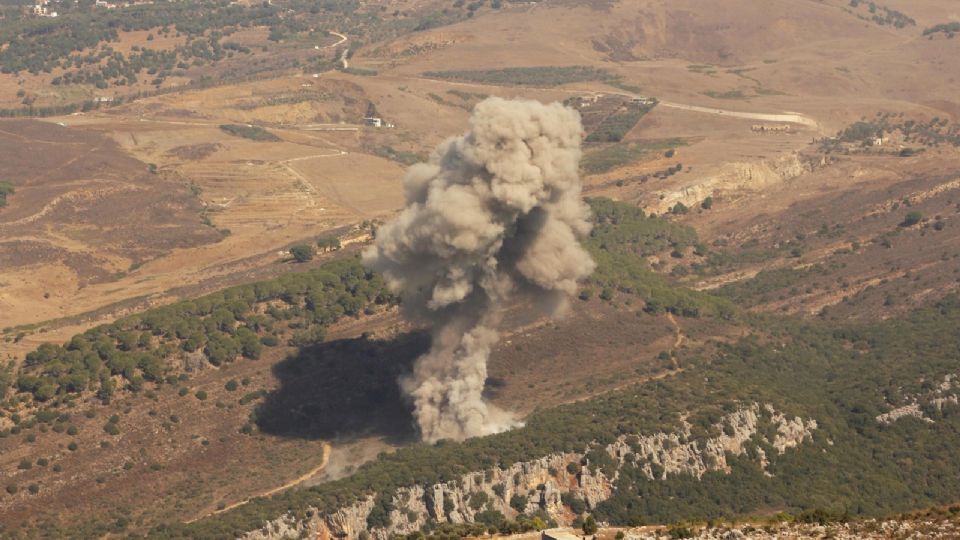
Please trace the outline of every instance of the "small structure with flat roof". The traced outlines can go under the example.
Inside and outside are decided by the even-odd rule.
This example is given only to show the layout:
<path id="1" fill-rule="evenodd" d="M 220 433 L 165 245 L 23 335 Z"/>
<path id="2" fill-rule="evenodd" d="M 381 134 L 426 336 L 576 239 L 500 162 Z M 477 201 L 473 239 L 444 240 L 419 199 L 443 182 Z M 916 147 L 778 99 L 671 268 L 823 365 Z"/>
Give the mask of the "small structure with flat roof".
<path id="1" fill-rule="evenodd" d="M 584 540 L 584 538 L 574 533 L 572 529 L 551 529 L 543 530 L 541 534 L 541 540 Z"/>

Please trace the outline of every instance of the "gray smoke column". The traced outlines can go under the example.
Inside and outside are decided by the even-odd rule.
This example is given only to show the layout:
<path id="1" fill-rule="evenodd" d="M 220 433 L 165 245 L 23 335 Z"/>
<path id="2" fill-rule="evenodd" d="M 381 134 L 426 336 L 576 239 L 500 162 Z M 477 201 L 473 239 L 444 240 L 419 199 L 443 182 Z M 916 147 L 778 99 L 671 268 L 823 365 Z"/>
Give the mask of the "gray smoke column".
<path id="1" fill-rule="evenodd" d="M 519 301 L 550 316 L 560 312 L 579 280 L 589 275 L 596 265 L 577 240 L 590 232 L 589 209 L 582 201 L 578 171 L 582 130 L 579 113 L 560 104 L 490 98 L 476 105 L 466 134 L 448 139 L 436 148 L 428 163 L 413 165 L 405 176 L 406 208 L 393 220 L 379 229 L 375 244 L 364 253 L 365 265 L 382 273 L 391 287 L 400 293 L 405 316 L 415 322 L 432 326 L 432 349 L 416 361 L 413 373 L 399 382 L 412 401 L 423 440 L 432 442 L 441 439 L 460 439 L 503 431 L 520 424 L 509 414 L 482 401 L 489 354 L 499 338 L 496 330 L 500 312 L 507 302 Z"/>

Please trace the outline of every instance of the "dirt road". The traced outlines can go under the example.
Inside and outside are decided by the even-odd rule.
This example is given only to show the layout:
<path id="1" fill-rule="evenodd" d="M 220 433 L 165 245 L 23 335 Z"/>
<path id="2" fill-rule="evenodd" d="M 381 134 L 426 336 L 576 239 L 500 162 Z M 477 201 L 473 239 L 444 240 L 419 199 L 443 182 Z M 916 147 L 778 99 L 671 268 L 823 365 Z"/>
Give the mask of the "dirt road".
<path id="1" fill-rule="evenodd" d="M 677 322 L 673 314 L 668 312 L 666 316 L 669 321 L 674 328 L 675 334 L 675 341 L 673 345 L 674 350 L 678 349 L 682 344 L 684 340 L 684 336 L 682 330 L 680 326 Z"/>
<path id="2" fill-rule="evenodd" d="M 715 115 L 769 122 L 780 122 L 798 124 L 814 129 L 819 129 L 820 125 L 817 121 L 805 115 L 796 112 L 770 113 L 759 113 L 736 111 L 677 103 L 668 101 L 659 101 L 658 105 L 663 107 Z M 487 83 L 454 81 L 425 77 L 407 76 L 402 78 L 410 80 L 421 80 L 448 85 L 471 87 L 485 87 L 508 88 L 502 85 Z M 642 97 L 635 94 L 613 91 L 605 87 L 591 90 L 591 92 L 635 98 Z M 542 90 L 546 90 L 549 88 L 536 88 Z"/>
<path id="3" fill-rule="evenodd" d="M 676 103 L 665 101 L 660 101 L 659 105 L 664 107 L 696 112 L 747 119 L 772 122 L 780 122 L 800 124 L 815 129 L 820 125 L 814 120 L 798 113 L 784 113 L 780 114 L 770 113 L 755 113 L 734 111 L 690 105 Z"/>
<path id="4" fill-rule="evenodd" d="M 337 42 L 326 46 L 323 48 L 333 48 L 338 46 L 345 42 L 348 38 L 347 36 L 335 31 L 330 31 L 329 33 L 336 36 L 341 39 Z"/>
<path id="5" fill-rule="evenodd" d="M 321 472 L 327 466 L 331 452 L 331 448 L 329 444 L 323 442 L 323 457 L 320 464 L 304 474 L 284 484 L 257 494 L 238 502 L 233 503 L 215 511 L 195 518 L 186 523 L 190 523 L 209 516 L 229 511 L 247 503 L 254 498 L 263 497 L 268 497 L 285 490 L 296 486 L 305 482 Z"/>

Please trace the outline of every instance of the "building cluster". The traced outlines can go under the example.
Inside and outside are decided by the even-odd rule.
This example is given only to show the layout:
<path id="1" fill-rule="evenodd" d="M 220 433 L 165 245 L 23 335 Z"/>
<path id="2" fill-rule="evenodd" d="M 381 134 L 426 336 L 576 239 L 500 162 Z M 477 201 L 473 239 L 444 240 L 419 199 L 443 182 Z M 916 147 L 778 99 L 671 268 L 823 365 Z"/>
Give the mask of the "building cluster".
<path id="1" fill-rule="evenodd" d="M 391 128 L 395 127 L 395 125 L 379 117 L 368 116 L 363 118 L 363 123 L 367 126 L 378 128 Z"/>
<path id="2" fill-rule="evenodd" d="M 95 7 L 106 9 L 112 9 L 128 7 L 135 5 L 142 5 L 153 4 L 152 0 L 136 1 L 132 1 L 113 2 L 106 0 L 95 0 Z"/>
<path id="3" fill-rule="evenodd" d="M 152 4 L 153 0 L 116 1 L 104 0 L 95 0 L 95 7 L 103 9 L 113 9 L 127 7 L 134 5 Z M 36 0 L 36 3 L 30 7 L 29 11 L 32 15 L 40 17 L 57 17 L 59 13 L 50 6 L 50 0 Z"/>
<path id="4" fill-rule="evenodd" d="M 52 10 L 49 6 L 49 0 L 36 0 L 36 4 L 32 6 L 31 13 L 36 16 L 45 17 L 57 17 L 58 13 Z"/>
<path id="5" fill-rule="evenodd" d="M 789 124 L 778 125 L 774 125 L 756 124 L 751 127 L 752 132 L 765 133 L 792 133 L 792 128 Z"/>
<path id="6" fill-rule="evenodd" d="M 631 99 L 631 103 L 634 105 L 645 106 L 654 105 L 658 103 L 657 99 L 653 97 L 643 96 L 638 96 Z"/>
<path id="7" fill-rule="evenodd" d="M 578 109 L 589 109 L 602 104 L 625 104 L 629 106 L 640 108 L 645 107 L 649 107 L 657 104 L 658 100 L 654 97 L 640 96 L 634 96 L 625 101 L 625 95 L 617 94 L 591 93 L 578 96 L 568 99 L 565 103 Z"/>

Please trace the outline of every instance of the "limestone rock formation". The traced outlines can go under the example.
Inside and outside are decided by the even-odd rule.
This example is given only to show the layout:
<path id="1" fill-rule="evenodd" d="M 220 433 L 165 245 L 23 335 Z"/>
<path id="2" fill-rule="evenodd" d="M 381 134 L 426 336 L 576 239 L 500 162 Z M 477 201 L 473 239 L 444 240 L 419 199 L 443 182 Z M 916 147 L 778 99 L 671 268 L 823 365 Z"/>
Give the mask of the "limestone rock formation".
<path id="1" fill-rule="evenodd" d="M 518 514 L 509 504 L 515 494 L 528 498 L 524 512 L 544 511 L 560 524 L 568 525 L 572 517 L 561 501 L 562 494 L 570 493 L 584 500 L 591 509 L 610 497 L 615 487 L 620 468 L 627 466 L 641 467 L 650 480 L 663 480 L 672 475 L 687 475 L 700 478 L 709 471 L 730 471 L 726 454 L 744 455 L 749 441 L 761 439 L 782 454 L 810 438 L 817 427 L 816 421 L 787 417 L 770 406 L 753 403 L 725 415 L 713 428 L 719 435 L 702 439 L 692 439 L 692 426 L 685 422 L 677 432 L 645 435 L 622 436 L 602 449 L 617 463 L 617 472 L 610 477 L 599 467 L 589 467 L 588 449 L 578 453 L 555 453 L 538 459 L 466 474 L 456 480 L 427 486 L 415 485 L 399 488 L 392 496 L 389 526 L 370 528 L 367 519 L 376 503 L 376 496 L 371 496 L 331 513 L 310 509 L 308 518 L 298 522 L 289 516 L 283 516 L 244 536 L 250 540 L 271 540 L 302 535 L 328 540 L 333 538 L 355 540 L 364 530 L 375 540 L 385 540 L 419 530 L 428 520 L 437 523 L 471 523 L 480 510 L 496 510 L 508 517 Z M 765 469 L 768 457 L 760 450 L 758 464 Z M 567 466 L 571 463 L 579 464 L 571 474 Z M 471 504 L 472 497 L 477 497 L 484 504 Z M 766 436 L 772 426 L 773 441 Z"/>

